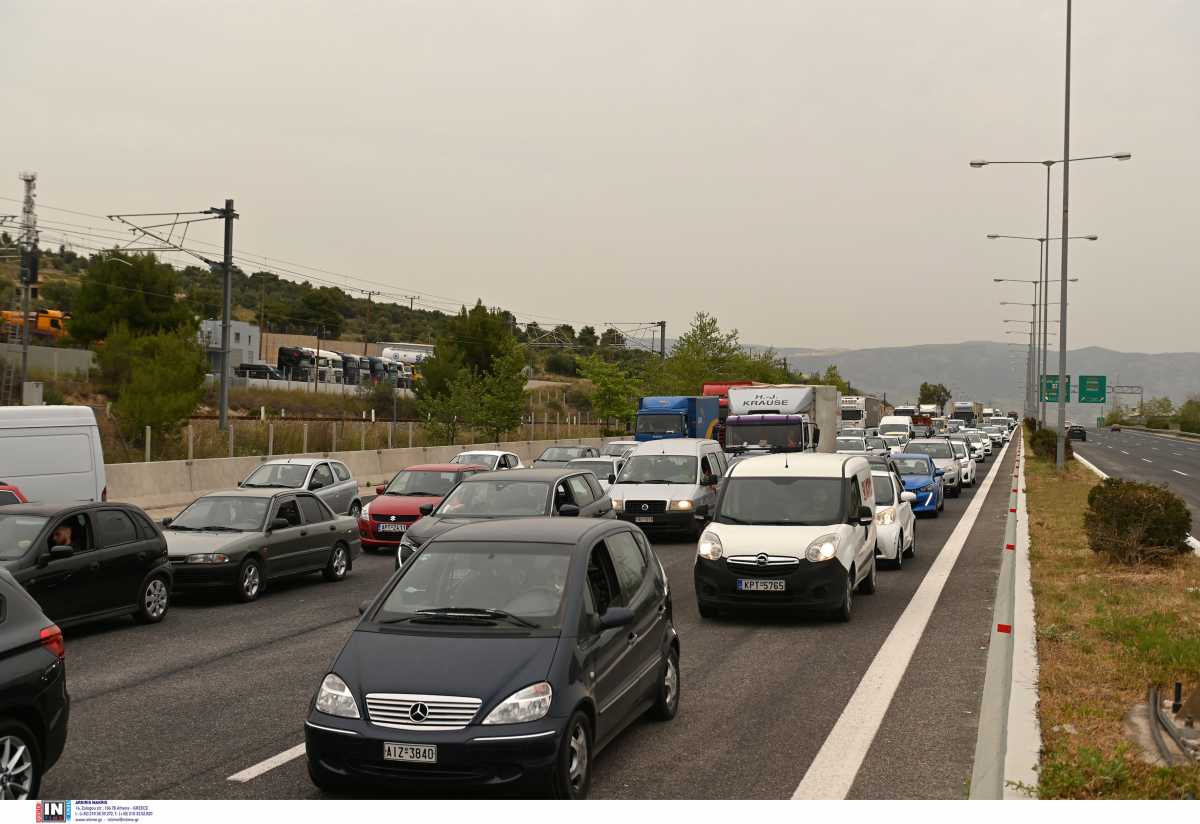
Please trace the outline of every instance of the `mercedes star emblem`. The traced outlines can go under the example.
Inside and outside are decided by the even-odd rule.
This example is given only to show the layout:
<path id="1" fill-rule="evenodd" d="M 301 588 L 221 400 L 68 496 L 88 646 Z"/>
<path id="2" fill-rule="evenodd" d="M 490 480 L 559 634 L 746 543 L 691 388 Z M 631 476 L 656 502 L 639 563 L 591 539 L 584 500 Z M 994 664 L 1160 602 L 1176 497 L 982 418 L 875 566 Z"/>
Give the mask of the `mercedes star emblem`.
<path id="1" fill-rule="evenodd" d="M 422 723 L 429 717 L 429 707 L 424 703 L 418 702 L 411 705 L 409 712 L 410 719 L 416 723 Z"/>

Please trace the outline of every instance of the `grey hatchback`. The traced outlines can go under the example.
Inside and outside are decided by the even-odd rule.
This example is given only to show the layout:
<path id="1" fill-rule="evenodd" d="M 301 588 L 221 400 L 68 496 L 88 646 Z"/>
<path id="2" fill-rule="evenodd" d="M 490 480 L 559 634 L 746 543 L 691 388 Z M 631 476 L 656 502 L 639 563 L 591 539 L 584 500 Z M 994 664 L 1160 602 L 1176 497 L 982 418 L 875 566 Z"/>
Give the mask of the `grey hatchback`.
<path id="1" fill-rule="evenodd" d="M 299 458 L 268 461 L 259 467 L 240 483 L 239 487 L 269 489 L 304 489 L 312 492 L 335 512 L 357 517 L 363 505 L 358 493 L 358 485 L 347 466 L 339 461 L 328 459 Z"/>

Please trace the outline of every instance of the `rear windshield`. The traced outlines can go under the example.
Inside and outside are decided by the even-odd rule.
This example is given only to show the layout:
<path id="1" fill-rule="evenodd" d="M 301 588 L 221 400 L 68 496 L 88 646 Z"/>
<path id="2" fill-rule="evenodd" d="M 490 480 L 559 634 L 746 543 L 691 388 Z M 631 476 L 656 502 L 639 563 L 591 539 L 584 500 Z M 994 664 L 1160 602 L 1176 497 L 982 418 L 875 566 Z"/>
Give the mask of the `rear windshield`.
<path id="1" fill-rule="evenodd" d="M 836 448 L 840 450 L 866 451 L 866 441 L 864 438 L 842 437 L 838 437 L 836 441 Z"/>
<path id="2" fill-rule="evenodd" d="M 955 457 L 949 444 L 945 442 L 927 443 L 918 443 L 910 443 L 906 448 L 909 452 L 925 454 L 938 459 L 947 459 Z"/>
<path id="3" fill-rule="evenodd" d="M 927 475 L 931 474 L 930 463 L 926 460 L 915 458 L 900 458 L 894 461 L 897 470 L 900 475 Z"/>
<path id="4" fill-rule="evenodd" d="M 716 519 L 718 523 L 772 525 L 829 525 L 843 521 L 842 480 L 838 478 L 752 477 L 735 477 L 727 479 Z"/>

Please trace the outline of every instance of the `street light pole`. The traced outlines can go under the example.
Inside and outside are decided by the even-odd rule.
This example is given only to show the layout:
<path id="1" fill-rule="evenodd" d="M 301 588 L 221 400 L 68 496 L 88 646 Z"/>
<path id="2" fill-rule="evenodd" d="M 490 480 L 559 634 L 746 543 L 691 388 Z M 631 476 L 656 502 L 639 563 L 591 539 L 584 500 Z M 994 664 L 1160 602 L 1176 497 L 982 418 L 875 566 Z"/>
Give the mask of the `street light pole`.
<path id="1" fill-rule="evenodd" d="M 1062 246 L 1060 277 L 1060 304 L 1058 408 L 1057 422 L 1056 469 L 1061 472 L 1064 468 L 1065 460 L 1066 369 L 1068 277 L 1068 258 L 1069 242 L 1063 241 Z M 1062 238 L 1069 237 L 1070 104 L 1071 34 L 1072 12 L 1072 0 L 1066 1 L 1065 70 L 1064 123 L 1064 143 L 1063 156 L 1066 160 L 1063 165 L 1062 190 Z"/>

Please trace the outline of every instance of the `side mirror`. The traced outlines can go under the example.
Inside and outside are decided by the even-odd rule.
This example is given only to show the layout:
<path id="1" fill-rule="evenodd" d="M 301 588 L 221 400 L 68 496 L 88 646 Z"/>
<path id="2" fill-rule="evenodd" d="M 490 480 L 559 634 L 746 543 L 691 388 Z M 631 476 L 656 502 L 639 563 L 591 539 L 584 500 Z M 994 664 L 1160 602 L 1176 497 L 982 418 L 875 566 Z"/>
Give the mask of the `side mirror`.
<path id="1" fill-rule="evenodd" d="M 914 492 L 908 491 L 902 491 L 900 497 L 901 502 L 906 502 L 911 503 L 916 501 L 916 496 Z"/>
<path id="2" fill-rule="evenodd" d="M 378 485 L 374 488 L 377 495 L 381 495 L 385 494 L 386 490 L 386 485 Z"/>
<path id="3" fill-rule="evenodd" d="M 435 505 L 430 503 L 426 503 L 419 506 L 419 511 L 422 516 L 428 516 L 434 511 Z"/>
<path id="4" fill-rule="evenodd" d="M 168 527 L 175 520 L 171 517 L 163 517 L 160 522 L 163 527 Z"/>
<path id="5" fill-rule="evenodd" d="M 579 507 L 573 504 L 564 504 L 558 508 L 558 515 L 564 517 L 574 517 L 578 516 L 580 512 Z"/>
<path id="6" fill-rule="evenodd" d="M 616 628 L 631 625 L 635 617 L 634 613 L 631 609 L 624 607 L 610 607 L 604 614 L 600 616 L 598 621 L 600 629 L 605 629 Z"/>
<path id="7" fill-rule="evenodd" d="M 615 483 L 616 479 L 616 475 L 611 473 L 608 476 L 607 481 L 610 485 Z"/>
<path id="8" fill-rule="evenodd" d="M 945 475 L 945 470 L 939 468 L 934 470 L 934 477 L 941 477 Z"/>
<path id="9" fill-rule="evenodd" d="M 313 479 L 308 486 L 308 491 L 315 491 L 323 488 L 323 484 L 319 480 Z"/>
<path id="10" fill-rule="evenodd" d="M 52 546 L 49 551 L 49 560 L 58 560 L 72 557 L 75 553 L 73 546 Z"/>
<path id="11" fill-rule="evenodd" d="M 372 599 L 366 599 L 361 602 L 358 606 L 357 610 L 359 615 L 363 615 L 369 608 L 372 602 Z"/>
<path id="12" fill-rule="evenodd" d="M 705 486 L 715 486 L 718 481 L 718 476 L 714 474 L 710 474 L 705 476 L 701 479 L 701 484 Z"/>
<path id="13" fill-rule="evenodd" d="M 290 523 L 287 519 L 277 517 L 273 519 L 270 525 L 270 531 L 286 529 L 290 527 Z"/>
<path id="14" fill-rule="evenodd" d="M 236 486 L 240 488 L 244 486 L 245 481 L 243 480 L 244 481 L 239 481 Z"/>
<path id="15" fill-rule="evenodd" d="M 874 522 L 874 514 L 872 510 L 869 506 L 864 505 L 860 507 L 858 515 L 858 521 L 860 525 L 869 526 Z"/>

